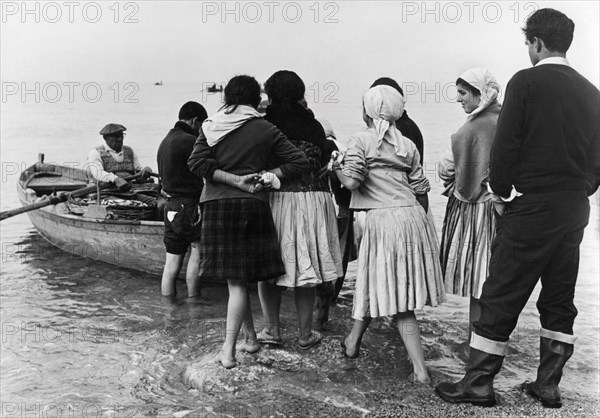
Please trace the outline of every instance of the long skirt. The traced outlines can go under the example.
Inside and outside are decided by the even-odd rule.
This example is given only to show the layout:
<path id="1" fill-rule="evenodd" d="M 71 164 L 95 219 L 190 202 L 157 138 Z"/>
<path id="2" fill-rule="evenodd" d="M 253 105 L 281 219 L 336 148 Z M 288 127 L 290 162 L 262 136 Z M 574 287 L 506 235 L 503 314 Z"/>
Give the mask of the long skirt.
<path id="1" fill-rule="evenodd" d="M 312 287 L 325 282 L 333 281 L 343 276 L 342 259 L 339 240 L 335 208 L 331 195 L 327 192 L 271 192 L 270 197 L 270 203 L 276 230 L 279 240 L 285 271 L 283 275 L 276 280 L 275 285 L 289 287 Z"/>
<path id="2" fill-rule="evenodd" d="M 217 281 L 237 280 L 249 283 L 272 279 L 285 273 L 278 240 L 270 209 L 267 203 L 255 198 L 212 200 L 202 204 L 202 220 L 200 244 L 200 276 Z"/>
<path id="3" fill-rule="evenodd" d="M 495 234 L 495 218 L 493 204 L 491 200 L 481 203 L 472 203 L 464 202 L 451 195 L 448 201 L 443 225 L 440 257 L 446 290 L 449 293 L 465 296 L 471 295 L 476 298 L 480 297 L 483 284 L 488 275 L 488 267 L 491 254 L 491 247 Z"/>
<path id="4" fill-rule="evenodd" d="M 435 306 L 446 300 L 439 259 L 438 242 L 435 230 L 429 221 L 425 212 L 421 206 L 411 206 L 369 210 L 366 214 L 363 237 L 360 246 L 352 317 L 359 320 L 368 317 L 375 318 L 423 308 L 426 305 Z"/>

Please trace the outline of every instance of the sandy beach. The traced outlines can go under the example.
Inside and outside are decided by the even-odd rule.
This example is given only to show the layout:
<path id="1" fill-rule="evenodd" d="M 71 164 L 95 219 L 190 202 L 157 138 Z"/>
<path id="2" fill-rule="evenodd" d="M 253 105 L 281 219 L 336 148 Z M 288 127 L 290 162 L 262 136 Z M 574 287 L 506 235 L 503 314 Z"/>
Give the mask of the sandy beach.
<path id="1" fill-rule="evenodd" d="M 453 405 L 442 401 L 433 391 L 433 386 L 443 380 L 456 378 L 465 363 L 455 348 L 466 334 L 465 326 L 467 305 L 466 299 L 451 296 L 443 307 L 422 311 L 419 315 L 427 362 L 432 379 L 432 386 L 413 384 L 408 379 L 411 368 L 407 355 L 397 331 L 385 320 L 376 320 L 366 333 L 359 359 L 348 359 L 341 356 L 340 341 L 350 329 L 351 302 L 346 297 L 333 307 L 322 344 L 306 352 L 297 348 L 294 308 L 282 312 L 282 324 L 284 328 L 284 347 L 264 348 L 257 354 L 238 353 L 238 367 L 227 371 L 214 363 L 214 356 L 219 348 L 217 326 L 199 341 L 204 353 L 183 370 L 184 382 L 192 387 L 192 391 L 214 399 L 215 405 L 206 404 L 195 410 L 183 410 L 173 415 L 179 417 L 227 416 L 318 417 L 461 417 L 465 416 L 494 417 L 518 416 L 523 417 L 591 417 L 600 414 L 600 404 L 597 396 L 572 390 L 562 390 L 564 408 L 557 410 L 546 409 L 520 391 L 520 372 L 515 372 L 523 363 L 520 346 L 511 350 L 496 381 L 498 405 L 492 408 L 484 408 L 467 405 Z M 292 292 L 286 292 L 284 306 L 293 308 Z M 258 299 L 253 295 L 254 318 L 260 318 Z M 534 379 L 534 368 L 527 365 L 530 377 Z M 534 338 L 526 342 L 535 351 Z M 206 344 L 213 336 L 215 342 Z"/>

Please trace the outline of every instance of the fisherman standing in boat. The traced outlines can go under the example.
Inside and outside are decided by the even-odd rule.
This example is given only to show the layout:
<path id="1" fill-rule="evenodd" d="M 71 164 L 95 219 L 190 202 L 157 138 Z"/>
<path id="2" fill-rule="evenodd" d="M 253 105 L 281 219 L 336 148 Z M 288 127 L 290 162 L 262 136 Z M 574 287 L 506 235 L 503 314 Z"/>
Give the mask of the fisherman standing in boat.
<path id="1" fill-rule="evenodd" d="M 131 147 L 123 145 L 125 127 L 119 124 L 109 123 L 100 132 L 106 143 L 90 150 L 88 157 L 88 168 L 92 176 L 98 181 L 112 183 L 116 186 L 117 190 L 110 190 L 109 193 L 114 196 L 132 200 L 138 200 L 150 206 L 156 205 L 156 198 L 140 193 L 130 192 L 131 186 L 123 177 L 135 174 L 141 172 L 143 178 L 148 178 L 152 171 L 150 167 L 146 166 L 142 167 L 139 162 L 138 158 Z"/>
<path id="2" fill-rule="evenodd" d="M 158 170 L 162 188 L 161 193 L 167 200 L 164 212 L 164 221 L 165 225 L 164 240 L 166 251 L 166 259 L 161 284 L 161 292 L 163 296 L 171 296 L 176 294 L 175 282 L 183 263 L 183 259 L 190 246 L 191 248 L 186 274 L 188 297 L 194 297 L 199 295 L 199 271 L 200 255 L 199 251 L 200 231 L 199 200 L 203 187 L 203 179 L 190 172 L 187 163 L 188 159 L 191 154 L 202 124 L 207 117 L 207 113 L 204 107 L 196 102 L 186 102 L 179 111 L 179 120 L 160 144 L 157 155 Z"/>

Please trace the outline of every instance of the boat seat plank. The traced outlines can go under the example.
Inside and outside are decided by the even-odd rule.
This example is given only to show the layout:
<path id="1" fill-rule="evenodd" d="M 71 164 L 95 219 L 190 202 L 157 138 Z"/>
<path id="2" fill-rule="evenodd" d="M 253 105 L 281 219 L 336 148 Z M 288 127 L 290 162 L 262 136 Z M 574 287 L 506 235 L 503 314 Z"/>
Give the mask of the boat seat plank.
<path id="1" fill-rule="evenodd" d="M 57 177 L 53 176 L 40 176 L 29 179 L 26 187 L 33 189 L 38 194 L 49 194 L 55 191 L 74 191 L 88 186 L 88 183 L 81 180 L 65 178 L 61 176 Z"/>

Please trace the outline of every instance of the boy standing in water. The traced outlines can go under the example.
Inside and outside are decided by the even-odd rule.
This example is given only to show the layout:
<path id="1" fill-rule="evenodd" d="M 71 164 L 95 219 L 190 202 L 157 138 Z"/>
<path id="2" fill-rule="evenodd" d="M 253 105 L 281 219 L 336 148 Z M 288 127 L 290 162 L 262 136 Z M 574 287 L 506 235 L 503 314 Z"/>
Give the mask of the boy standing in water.
<path id="1" fill-rule="evenodd" d="M 203 179 L 190 172 L 186 162 L 191 154 L 202 123 L 207 117 L 207 113 L 203 106 L 196 102 L 187 102 L 180 109 L 177 122 L 160 144 L 157 155 L 158 168 L 162 187 L 162 194 L 167 201 L 164 211 L 164 220 L 165 226 L 164 241 L 166 249 L 166 257 L 161 286 L 162 295 L 167 296 L 174 295 L 176 291 L 175 283 L 183 262 L 184 257 L 190 246 L 191 250 L 186 273 L 186 279 L 189 297 L 199 296 L 199 265 L 200 261 L 199 248 L 200 235 L 199 214 L 199 200 L 203 187 Z"/>

